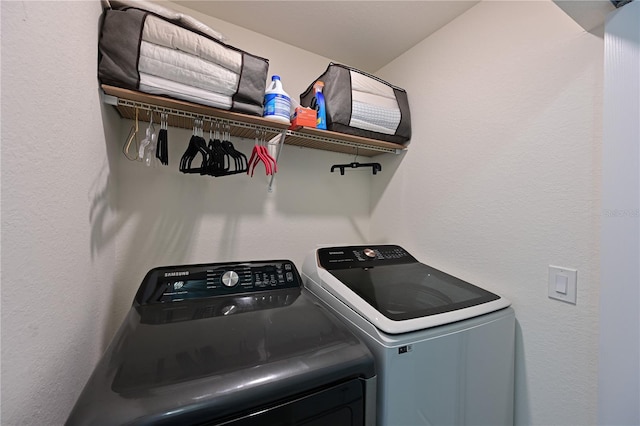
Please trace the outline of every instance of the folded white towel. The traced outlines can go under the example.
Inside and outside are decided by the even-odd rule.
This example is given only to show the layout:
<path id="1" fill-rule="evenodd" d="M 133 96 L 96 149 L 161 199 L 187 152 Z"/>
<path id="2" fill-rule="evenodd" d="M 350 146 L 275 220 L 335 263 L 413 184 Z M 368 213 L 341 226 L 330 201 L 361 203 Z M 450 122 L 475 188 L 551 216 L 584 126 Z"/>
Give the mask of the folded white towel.
<path id="1" fill-rule="evenodd" d="M 383 108 L 399 110 L 397 101 L 395 97 L 391 98 L 386 97 L 369 93 L 356 90 L 352 90 L 352 102 L 359 102 L 376 106 Z"/>
<path id="2" fill-rule="evenodd" d="M 140 49 L 140 54 L 138 67 L 140 72 L 153 75 L 209 91 L 231 96 L 236 93 L 239 80 L 239 76 L 225 68 L 192 55 L 165 47 L 142 41 Z"/>
<path id="3" fill-rule="evenodd" d="M 395 132 L 383 127 L 375 125 L 375 124 L 357 119 L 352 118 L 350 122 L 350 126 L 355 128 L 359 128 L 365 130 L 373 131 L 379 133 L 393 135 Z"/>
<path id="4" fill-rule="evenodd" d="M 167 95 L 179 99 L 227 110 L 231 108 L 233 102 L 231 97 L 207 91 L 180 83 L 143 73 L 140 73 L 140 79 L 139 90 L 146 93 L 163 95 Z"/>
<path id="5" fill-rule="evenodd" d="M 353 91 L 357 91 L 364 92 L 384 97 L 391 99 L 395 99 L 395 94 L 392 87 L 374 79 L 354 71 L 350 71 L 351 81 L 351 86 Z"/>
<path id="6" fill-rule="evenodd" d="M 224 46 L 218 43 L 200 35 L 165 21 L 155 16 L 149 15 L 145 21 L 142 36 L 142 40 L 158 45 L 182 51 L 221 66 L 237 74 L 240 73 L 242 65 L 242 54 L 235 50 Z"/>
<path id="7" fill-rule="evenodd" d="M 401 114 L 399 108 L 391 109 L 358 102 L 352 102 L 352 114 L 350 122 L 350 126 L 368 130 L 375 131 L 380 133 L 394 135 L 401 120 Z"/>

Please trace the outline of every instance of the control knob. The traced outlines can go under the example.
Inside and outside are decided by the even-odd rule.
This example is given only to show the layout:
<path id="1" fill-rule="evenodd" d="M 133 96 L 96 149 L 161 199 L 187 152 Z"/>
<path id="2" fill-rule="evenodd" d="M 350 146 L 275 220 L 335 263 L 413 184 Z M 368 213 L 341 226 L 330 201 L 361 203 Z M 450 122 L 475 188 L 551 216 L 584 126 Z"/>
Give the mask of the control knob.
<path id="1" fill-rule="evenodd" d="M 227 271 L 223 274 L 222 279 L 222 283 L 227 287 L 233 287 L 238 283 L 239 279 L 239 278 L 238 274 L 234 271 Z"/>
<path id="2" fill-rule="evenodd" d="M 364 253 L 367 257 L 371 258 L 375 258 L 376 256 L 376 254 L 374 250 L 369 248 L 365 248 L 367 249 L 364 249 Z"/>

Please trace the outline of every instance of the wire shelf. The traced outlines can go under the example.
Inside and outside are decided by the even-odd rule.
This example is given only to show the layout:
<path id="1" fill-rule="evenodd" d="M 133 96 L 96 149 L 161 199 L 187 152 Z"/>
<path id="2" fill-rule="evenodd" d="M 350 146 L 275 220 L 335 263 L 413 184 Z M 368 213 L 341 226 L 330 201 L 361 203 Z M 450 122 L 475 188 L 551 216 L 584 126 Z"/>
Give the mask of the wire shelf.
<path id="1" fill-rule="evenodd" d="M 288 125 L 274 122 L 264 118 L 231 112 L 188 102 L 143 93 L 111 86 L 103 85 L 103 102 L 115 106 L 122 118 L 135 119 L 137 112 L 139 121 L 149 121 L 152 116 L 154 122 L 159 123 L 161 113 L 168 113 L 168 125 L 175 127 L 190 129 L 194 127 L 194 120 L 203 120 L 203 130 L 207 131 L 217 124 L 228 124 L 232 136 L 247 138 L 254 138 L 258 132 L 264 132 L 264 137 L 270 139 L 285 132 L 284 144 L 369 157 L 385 153 L 398 154 L 407 148 L 402 145 L 313 128 L 302 128 L 294 130 L 287 130 Z"/>

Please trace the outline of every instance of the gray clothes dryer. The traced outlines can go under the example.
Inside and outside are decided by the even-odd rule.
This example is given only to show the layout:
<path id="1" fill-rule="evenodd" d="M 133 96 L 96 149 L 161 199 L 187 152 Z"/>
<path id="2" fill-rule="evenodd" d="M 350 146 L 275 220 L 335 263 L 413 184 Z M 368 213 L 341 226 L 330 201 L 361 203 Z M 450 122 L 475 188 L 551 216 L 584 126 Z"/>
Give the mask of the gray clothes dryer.
<path id="1" fill-rule="evenodd" d="M 300 277 L 293 263 L 286 260 L 275 261 L 207 264 L 157 268 L 147 274 L 136 295 L 129 313 L 89 379 L 67 421 L 67 425 L 148 425 L 152 424 L 199 425 L 358 425 L 375 425 L 375 390 L 376 380 L 373 356 L 366 346 L 335 316 L 302 287 Z"/>

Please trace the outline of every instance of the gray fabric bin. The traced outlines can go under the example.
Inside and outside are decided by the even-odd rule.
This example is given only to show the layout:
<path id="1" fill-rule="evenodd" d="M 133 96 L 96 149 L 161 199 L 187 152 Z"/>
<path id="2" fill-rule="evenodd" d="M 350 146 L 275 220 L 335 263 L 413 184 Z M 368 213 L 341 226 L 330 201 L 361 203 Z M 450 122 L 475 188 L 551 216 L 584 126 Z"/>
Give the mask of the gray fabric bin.
<path id="1" fill-rule="evenodd" d="M 227 110 L 253 115 L 262 116 L 264 95 L 268 70 L 268 60 L 251 54 L 224 43 L 206 34 L 186 27 L 149 11 L 132 7 L 108 8 L 103 12 L 99 43 L 98 76 L 101 83 L 147 93 L 166 96 Z"/>
<path id="2" fill-rule="evenodd" d="M 407 144 L 411 137 L 411 120 L 407 94 L 405 90 L 392 85 L 385 81 L 362 71 L 343 65 L 331 63 L 323 74 L 313 81 L 305 91 L 300 96 L 300 104 L 309 108 L 314 97 L 313 85 L 319 80 L 324 83 L 323 93 L 325 98 L 327 129 L 338 132 L 401 144 Z"/>

